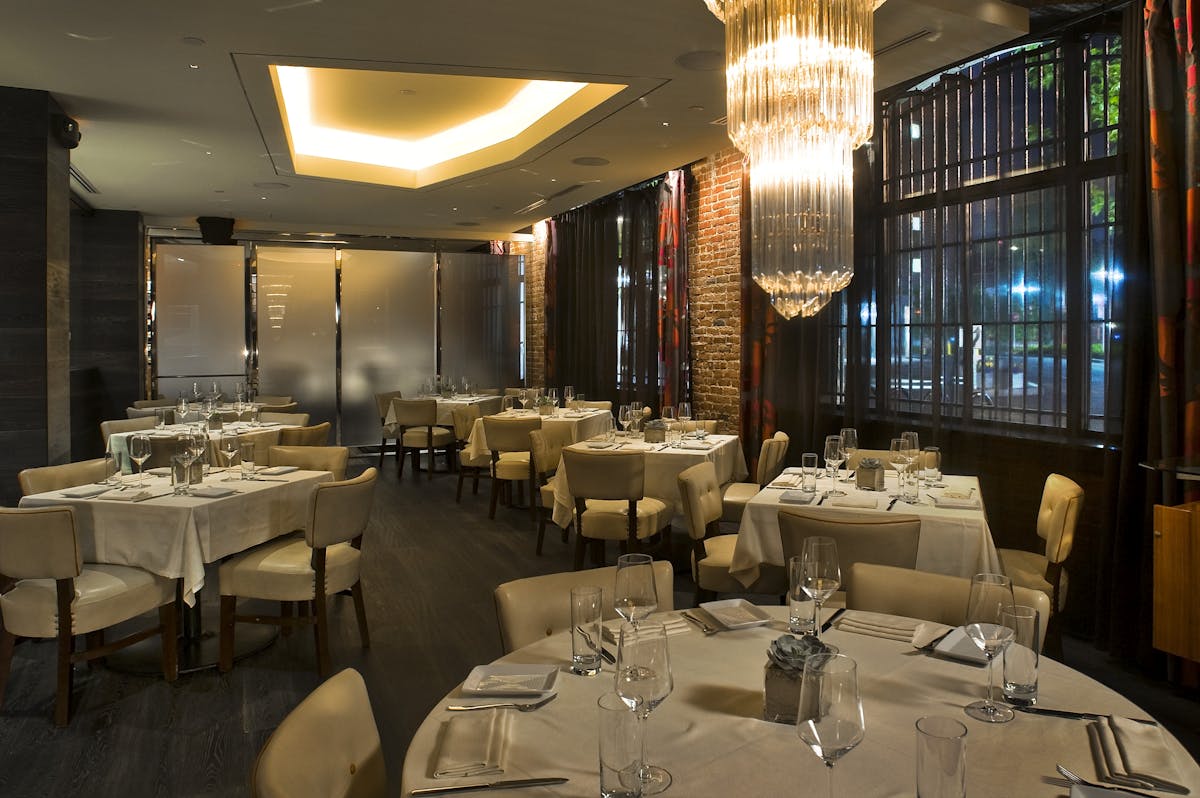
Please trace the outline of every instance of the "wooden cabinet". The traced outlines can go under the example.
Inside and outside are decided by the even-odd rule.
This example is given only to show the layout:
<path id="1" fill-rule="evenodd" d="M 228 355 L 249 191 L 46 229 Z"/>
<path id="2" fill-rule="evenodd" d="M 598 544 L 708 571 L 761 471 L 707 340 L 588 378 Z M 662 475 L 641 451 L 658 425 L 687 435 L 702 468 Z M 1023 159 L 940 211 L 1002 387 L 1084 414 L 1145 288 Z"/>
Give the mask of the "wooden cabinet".
<path id="1" fill-rule="evenodd" d="M 1200 661 L 1200 501 L 1171 507 L 1156 504 L 1154 510 L 1153 571 L 1153 644 L 1155 648 L 1194 661 Z"/>

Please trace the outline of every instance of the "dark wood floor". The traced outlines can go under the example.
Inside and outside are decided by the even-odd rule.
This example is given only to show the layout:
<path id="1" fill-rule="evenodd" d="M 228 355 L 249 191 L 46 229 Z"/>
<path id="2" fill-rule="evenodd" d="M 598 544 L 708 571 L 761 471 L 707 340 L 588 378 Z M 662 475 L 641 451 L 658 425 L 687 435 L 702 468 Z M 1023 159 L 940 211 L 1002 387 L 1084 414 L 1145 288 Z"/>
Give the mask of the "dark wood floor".
<path id="1" fill-rule="evenodd" d="M 157 678 L 126 675 L 104 668 L 77 670 L 75 713 L 69 728 L 59 730 L 52 724 L 54 643 L 26 641 L 17 647 L 0 722 L 0 796 L 243 796 L 256 752 L 282 718 L 317 685 L 310 634 L 300 632 L 239 663 L 228 677 L 209 671 L 183 676 L 172 686 Z M 486 485 L 476 498 L 466 494 L 461 505 L 454 504 L 455 476 L 438 473 L 432 481 L 398 480 L 390 457 L 376 494 L 373 518 L 364 543 L 364 580 L 373 646 L 366 652 L 359 647 L 351 599 L 335 598 L 332 613 L 333 666 L 358 668 L 366 679 L 386 752 L 388 768 L 397 782 L 408 741 L 433 704 L 466 676 L 470 668 L 502 654 L 492 599 L 494 585 L 513 578 L 570 569 L 570 549 L 551 531 L 542 558 L 534 555 L 534 533 L 526 512 L 501 508 L 495 522 L 487 520 Z M 1067 661 L 1128 694 L 1170 727 L 1196 754 L 1200 753 L 1200 702 L 1105 662 L 1104 657 L 1085 643 L 1068 640 Z M 210 621 L 216 618 L 216 574 L 211 574 L 204 608 Z M 676 581 L 676 606 L 691 601 L 691 584 L 684 573 Z M 373 461 L 370 457 L 352 462 L 351 474 L 358 473 Z M 679 538 L 676 552 L 687 552 Z"/>

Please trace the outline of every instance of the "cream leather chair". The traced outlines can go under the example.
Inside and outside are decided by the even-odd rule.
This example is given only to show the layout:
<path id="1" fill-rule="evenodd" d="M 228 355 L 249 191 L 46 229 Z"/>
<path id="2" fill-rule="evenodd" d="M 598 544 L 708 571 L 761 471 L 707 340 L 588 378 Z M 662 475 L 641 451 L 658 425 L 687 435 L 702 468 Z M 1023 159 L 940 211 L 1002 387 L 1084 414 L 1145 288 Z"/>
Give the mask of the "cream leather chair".
<path id="1" fill-rule="evenodd" d="M 18 481 L 23 496 L 65 489 L 102 481 L 107 477 L 104 458 L 93 459 L 57 465 L 24 469 L 18 473 Z"/>
<path id="2" fill-rule="evenodd" d="M 106 447 L 111 434 L 153 429 L 156 425 L 156 419 L 152 416 L 137 418 L 100 421 L 100 428 L 103 440 Z"/>
<path id="3" fill-rule="evenodd" d="M 543 549 L 544 536 L 547 523 L 551 523 L 555 498 L 553 489 L 548 483 L 557 471 L 561 461 L 563 448 L 571 444 L 569 425 L 552 425 L 529 433 L 531 441 L 531 458 L 533 474 L 536 489 L 531 495 L 531 500 L 537 501 L 538 534 L 535 553 L 540 556 Z M 563 543 L 567 540 L 569 530 L 563 529 L 562 534 Z"/>
<path id="4" fill-rule="evenodd" d="M 389 424 L 386 419 L 393 400 L 403 398 L 400 390 L 376 393 L 375 398 L 380 421 L 381 435 L 379 469 L 383 468 L 386 447 L 389 440 L 395 441 L 397 458 L 399 459 L 399 426 L 393 423 Z"/>
<path id="5" fill-rule="evenodd" d="M 265 423 L 269 422 L 304 427 L 308 425 L 310 420 L 310 414 L 285 411 L 268 410 L 264 408 L 259 411 L 259 421 Z"/>
<path id="6" fill-rule="evenodd" d="M 786 433 L 778 430 L 772 438 L 765 439 L 759 453 L 756 482 L 730 483 L 724 486 L 722 494 L 723 510 L 722 520 L 739 524 L 747 503 L 767 484 L 776 478 L 782 472 L 790 439 Z"/>
<path id="7" fill-rule="evenodd" d="M 716 593 L 769 593 L 781 597 L 788 589 L 785 570 L 777 566 L 764 565 L 758 580 L 747 588 L 729 573 L 738 534 L 720 534 L 719 525 L 722 515 L 722 499 L 714 463 L 706 460 L 680 472 L 677 478 L 685 517 L 692 542 L 691 564 L 693 580 L 696 585 L 695 603 L 714 598 Z"/>
<path id="8" fill-rule="evenodd" d="M 54 715 L 56 724 L 63 727 L 69 722 L 74 663 L 97 659 L 155 634 L 161 636 L 164 679 L 174 681 L 177 675 L 175 596 L 177 582 L 131 566 L 83 563 L 76 534 L 73 507 L 46 507 L 18 509 L 0 508 L 0 572 L 19 581 L 10 591 L 0 595 L 0 607 L 7 639 L 0 648 L 11 656 L 11 636 L 57 639 L 57 695 Z M 104 629 L 157 609 L 158 624 L 109 643 L 103 642 Z M 86 635 L 87 648 L 75 651 L 75 636 Z M 6 677 L 11 663 L 7 659 L 0 664 Z"/>
<path id="9" fill-rule="evenodd" d="M 871 449 L 857 449 L 847 460 L 842 466 L 848 471 L 852 471 L 857 469 L 859 463 L 866 458 L 875 458 L 880 460 L 884 468 L 894 470 L 891 460 L 891 453 L 889 450 Z M 823 452 L 821 456 L 823 462 Z"/>
<path id="10" fill-rule="evenodd" d="M 341 446 L 293 446 L 280 445 L 270 447 L 268 458 L 271 466 L 293 466 L 305 470 L 332 472 L 335 481 L 344 481 L 349 457 L 349 448 Z"/>
<path id="11" fill-rule="evenodd" d="M 262 402 L 259 404 L 260 418 L 262 413 L 296 413 L 298 410 L 298 402 L 292 401 L 284 403 L 273 404 Z M 303 423 L 307 424 L 307 420 Z"/>
<path id="12" fill-rule="evenodd" d="M 219 567 L 220 603 L 220 670 L 227 673 L 233 666 L 235 624 L 239 622 L 262 623 L 290 626 L 296 623 L 313 624 L 318 674 L 324 679 L 330 672 L 327 597 L 349 589 L 354 601 L 362 646 L 367 649 L 370 645 L 360 574 L 362 537 L 370 518 L 377 469 L 370 468 L 355 479 L 322 483 L 315 487 L 309 499 L 307 521 L 303 537 L 289 536 L 276 539 L 225 560 Z M 294 619 L 290 616 L 239 615 L 236 611 L 238 597 L 263 599 L 271 601 L 312 603 L 313 611 Z"/>
<path id="13" fill-rule="evenodd" d="M 331 427 L 330 421 L 311 426 L 303 426 L 296 428 L 286 428 L 280 430 L 280 446 L 327 446 Z"/>
<path id="14" fill-rule="evenodd" d="M 270 458 L 270 448 L 279 445 L 280 434 L 281 430 L 277 428 L 273 428 L 250 432 L 238 433 L 239 451 L 242 444 L 252 441 L 255 445 L 254 461 L 256 468 L 263 468 L 271 465 Z"/>
<path id="15" fill-rule="evenodd" d="M 694 421 L 681 422 L 683 433 L 689 433 L 698 430 L 703 430 L 708 434 L 716 434 L 718 429 L 718 422 L 715 420 L 692 420 Z"/>
<path id="16" fill-rule="evenodd" d="M 843 577 L 850 573 L 849 589 L 846 594 L 846 607 L 850 609 L 898 615 L 957 626 L 965 622 L 971 579 L 865 562 L 856 562 L 843 571 Z M 1050 607 L 1049 598 L 1043 592 L 1014 585 L 1014 598 L 1017 604 L 1031 606 L 1039 611 L 1039 640 L 1044 644 Z"/>
<path id="17" fill-rule="evenodd" d="M 598 400 L 596 401 L 586 400 L 579 403 L 580 407 L 592 410 L 603 410 L 612 412 L 612 402 L 605 400 Z"/>
<path id="18" fill-rule="evenodd" d="M 433 399 L 393 399 L 392 407 L 399 438 L 398 460 L 399 476 L 403 476 L 405 454 L 412 451 L 413 477 L 418 477 L 420 452 L 423 448 L 429 452 L 428 479 L 433 477 L 435 451 L 442 448 L 447 458 L 447 469 L 452 471 L 455 438 L 453 431 L 436 425 L 437 413 L 437 401 Z"/>
<path id="19" fill-rule="evenodd" d="M 601 603 L 602 618 L 607 620 L 619 617 L 613 608 L 616 566 L 557 573 L 520 579 L 499 585 L 494 592 L 497 616 L 504 653 L 508 653 L 556 633 L 570 629 L 570 589 L 579 586 L 600 586 L 603 591 Z M 673 587 L 673 568 L 670 562 L 661 560 L 652 563 L 659 612 L 674 610 Z"/>
<path id="20" fill-rule="evenodd" d="M 348 668 L 326 680 L 293 709 L 271 735 L 258 755 L 251 777 L 252 798 L 380 798 L 389 795 L 385 762 L 378 730 L 364 681 L 358 671 Z"/>
<path id="21" fill-rule="evenodd" d="M 141 418 L 153 418 L 157 421 L 158 414 L 162 412 L 165 416 L 164 421 L 168 424 L 174 423 L 174 409 L 166 407 L 153 407 L 145 408 L 127 407 L 126 411 L 126 415 L 128 419 Z"/>
<path id="22" fill-rule="evenodd" d="M 532 503 L 533 477 L 530 453 L 531 445 L 529 433 L 542 427 L 542 418 L 538 415 L 523 415 L 514 417 L 487 416 L 483 418 L 484 431 L 491 454 L 491 473 L 492 481 L 489 511 L 489 518 L 494 519 L 502 482 L 515 482 L 519 487 L 523 481 L 529 481 L 531 493 L 530 516 L 535 517 L 535 509 Z"/>
<path id="23" fill-rule="evenodd" d="M 1037 518 L 1036 534 L 1046 542 L 1043 553 L 1012 549 L 998 549 L 1003 572 L 1011 578 L 1014 584 L 1045 592 L 1050 597 L 1053 610 L 1059 613 L 1065 606 L 1068 580 L 1064 565 L 1072 550 L 1075 533 L 1084 498 L 1083 488 L 1067 477 L 1052 473 L 1046 479 Z"/>
<path id="24" fill-rule="evenodd" d="M 672 511 L 660 499 L 644 497 L 645 456 L 642 452 L 614 450 L 581 450 L 566 448 L 562 452 L 569 490 L 575 501 L 576 544 L 574 566 L 577 571 L 583 567 L 585 546 L 593 546 L 593 563 L 602 566 L 604 558 L 604 541 L 619 540 L 621 551 L 641 552 L 643 541 L 661 532 L 664 554 L 669 560 Z"/>
<path id="25" fill-rule="evenodd" d="M 154 399 L 135 400 L 132 404 L 132 408 L 141 409 L 168 407 L 175 407 L 177 400 L 164 397 L 159 397 Z"/>
<path id="26" fill-rule="evenodd" d="M 811 536 L 828 536 L 836 541 L 842 578 L 841 587 L 832 603 L 836 605 L 850 585 L 849 566 L 857 561 L 908 568 L 915 568 L 921 524 L 919 517 L 911 514 L 874 512 L 848 509 L 798 506 L 780 508 L 778 518 L 785 564 L 793 557 L 802 554 L 804 539 Z"/>
<path id="27" fill-rule="evenodd" d="M 289 395 L 268 395 L 256 394 L 252 400 L 260 406 L 274 407 L 286 405 L 293 403 L 293 397 Z"/>
<path id="28" fill-rule="evenodd" d="M 459 473 L 456 494 L 456 503 L 460 502 L 464 480 L 468 475 L 472 477 L 472 494 L 477 496 L 480 476 L 491 467 L 491 453 L 482 454 L 473 458 L 466 454 L 465 449 L 476 420 L 480 417 L 480 408 L 475 403 L 452 407 L 452 416 L 458 454 L 458 469 Z"/>

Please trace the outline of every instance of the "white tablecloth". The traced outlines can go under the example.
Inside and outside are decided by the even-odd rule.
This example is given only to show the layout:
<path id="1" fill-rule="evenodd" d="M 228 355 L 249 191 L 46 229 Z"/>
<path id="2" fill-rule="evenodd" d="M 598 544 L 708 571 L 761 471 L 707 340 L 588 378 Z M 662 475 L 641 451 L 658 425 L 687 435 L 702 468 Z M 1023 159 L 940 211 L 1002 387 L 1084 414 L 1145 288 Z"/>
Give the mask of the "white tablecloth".
<path id="1" fill-rule="evenodd" d="M 569 412 L 560 408 L 553 414 L 541 416 L 543 426 L 565 425 L 570 428 L 570 438 L 572 442 L 584 440 L 600 434 L 604 431 L 611 413 L 605 410 L 592 410 L 581 412 Z M 487 442 L 482 418 L 475 421 L 467 446 L 464 450 L 466 457 L 473 458 L 488 455 L 490 451 Z M 533 411 L 523 412 L 506 411 L 497 415 L 504 417 L 515 417 L 533 415 Z"/>
<path id="2" fill-rule="evenodd" d="M 1054 767 L 1057 762 L 1088 778 L 1095 777 L 1085 721 L 1019 714 L 1010 723 L 991 725 L 969 719 L 960 707 L 983 696 L 986 674 L 980 667 L 917 653 L 905 643 L 831 630 L 826 640 L 857 661 L 866 727 L 865 740 L 834 768 L 835 795 L 846 798 L 911 798 L 915 791 L 915 720 L 926 715 L 949 716 L 967 725 L 967 794 L 975 798 L 1049 798 L 1066 795 Z M 705 637 L 695 630 L 668 637 L 675 691 L 652 713 L 647 723 L 647 759 L 670 770 L 674 780 L 668 794 L 682 798 L 728 798 L 732 796 L 825 796 L 827 776 L 822 762 L 799 741 L 794 727 L 761 720 L 766 649 L 785 627 L 778 619 L 769 625 Z M 569 674 L 570 637 L 560 633 L 508 655 L 504 662 L 560 665 L 557 699 L 531 713 L 510 712 L 507 767 L 503 776 L 468 779 L 432 779 L 438 734 L 453 714 L 444 710 L 458 691 L 435 705 L 409 745 L 402 773 L 401 796 L 418 787 L 549 776 L 569 777 L 567 785 L 505 792 L 513 798 L 548 795 L 593 798 L 598 794 L 596 698 L 614 689 L 612 665 L 605 664 L 599 676 L 587 677 Z M 1144 718 L 1148 715 L 1122 696 L 1062 664 L 1042 658 L 1039 705 Z M 1164 735 L 1185 784 L 1200 796 L 1200 768 L 1173 736 Z M 786 607 L 762 607 L 776 619 L 786 618 Z"/>
<path id="3" fill-rule="evenodd" d="M 108 450 L 113 453 L 123 473 L 132 474 L 136 469 L 128 454 L 128 439 L 135 434 L 143 434 L 153 437 L 172 437 L 195 430 L 195 424 L 184 423 L 127 432 L 120 432 L 109 435 Z M 232 422 L 223 424 L 220 429 L 210 429 L 209 434 L 210 440 L 219 440 L 220 435 L 226 433 L 237 434 L 259 432 L 270 429 L 298 428 L 298 425 L 266 422 L 254 427 L 248 422 Z M 219 465 L 214 461 L 211 465 Z"/>
<path id="4" fill-rule="evenodd" d="M 90 499 L 72 499 L 57 491 L 27 496 L 20 500 L 21 508 L 66 504 L 74 506 L 77 532 L 84 561 L 137 566 L 168 578 L 183 578 L 184 601 L 190 606 L 205 582 L 204 565 L 305 526 L 308 500 L 315 485 L 332 479 L 331 472 L 302 470 L 269 478 L 276 481 L 223 481 L 225 476 L 234 472 L 219 471 L 211 475 L 203 484 L 237 489 L 238 493 L 220 499 L 166 495 L 138 502 L 104 500 L 103 495 Z M 148 491 L 170 494 L 169 478 L 149 476 L 146 482 Z"/>
<path id="5" fill-rule="evenodd" d="M 705 460 L 713 461 L 719 482 L 740 481 L 748 476 L 740 438 L 732 435 L 709 435 L 705 440 L 713 445 L 705 450 L 677 448 L 664 448 L 662 444 L 646 444 L 640 441 L 623 444 L 622 450 L 644 451 L 646 459 L 644 495 L 664 502 L 679 517 L 682 513 L 677 478 L 681 471 Z M 569 491 L 565 463 L 559 468 L 548 484 L 553 488 L 555 497 L 553 520 L 559 526 L 565 528 L 573 521 L 574 498 Z M 626 439 L 618 437 L 618 444 Z"/>
<path id="6" fill-rule="evenodd" d="M 453 410 L 473 404 L 479 406 L 481 416 L 500 412 L 502 405 L 503 397 L 494 395 L 464 396 L 448 398 L 427 396 L 410 397 L 416 399 L 437 399 L 437 411 L 436 424 L 453 429 Z M 388 425 L 395 422 L 394 407 L 390 406 L 385 420 Z"/>
<path id="7" fill-rule="evenodd" d="M 912 505 L 897 502 L 892 511 L 919 515 L 922 521 L 915 568 L 919 570 L 969 577 L 981 572 L 1000 572 L 1000 566 L 981 497 L 979 509 L 969 510 L 940 509 L 929 503 L 928 491 L 922 488 L 920 504 Z M 748 587 L 758 578 L 760 564 L 785 565 L 778 523 L 778 511 L 781 506 L 812 506 L 782 504 L 780 498 L 784 491 L 770 488 L 761 491 L 748 502 L 742 518 L 730 570 L 732 575 Z M 851 497 L 876 499 L 878 512 L 884 512 L 890 500 L 887 492 L 860 491 L 849 482 L 837 485 Z M 977 478 L 963 476 L 945 476 L 944 481 L 949 489 L 966 492 L 975 487 L 974 497 L 980 497 Z M 833 486 L 833 482 L 821 478 L 818 482 L 818 497 Z M 895 493 L 895 474 L 886 479 L 889 492 Z M 828 498 L 817 509 L 834 508 L 834 499 Z"/>

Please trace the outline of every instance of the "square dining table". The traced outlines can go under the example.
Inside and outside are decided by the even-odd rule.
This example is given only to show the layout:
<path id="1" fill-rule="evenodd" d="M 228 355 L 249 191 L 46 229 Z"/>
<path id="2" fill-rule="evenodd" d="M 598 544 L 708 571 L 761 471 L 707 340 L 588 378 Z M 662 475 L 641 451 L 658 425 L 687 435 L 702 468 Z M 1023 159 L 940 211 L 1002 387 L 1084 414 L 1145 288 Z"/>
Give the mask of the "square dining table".
<path id="1" fill-rule="evenodd" d="M 572 442 L 584 440 L 601 434 L 605 431 L 612 416 L 611 411 L 600 409 L 572 410 L 557 407 L 553 413 L 541 415 L 543 426 L 562 425 L 569 428 L 569 437 Z M 482 418 L 475 420 L 464 454 L 468 458 L 474 458 L 490 454 Z M 538 415 L 534 410 L 510 410 L 492 415 L 506 418 Z"/>
<path id="2" fill-rule="evenodd" d="M 677 481 L 678 473 L 691 466 L 710 459 L 714 464 L 719 482 L 740 481 L 749 476 L 739 436 L 710 434 L 702 440 L 686 440 L 676 447 L 660 444 L 648 444 L 643 441 L 619 436 L 614 443 L 594 441 L 574 443 L 571 448 L 590 450 L 610 450 L 617 448 L 643 452 L 646 458 L 644 496 L 661 500 L 672 510 L 674 516 L 681 516 L 683 511 Z M 563 529 L 573 521 L 574 499 L 569 490 L 565 461 L 560 466 L 548 484 L 553 488 L 555 499 L 552 516 L 555 523 Z"/>
<path id="3" fill-rule="evenodd" d="M 114 456 L 123 474 L 132 474 L 135 470 L 134 465 L 129 455 L 129 438 L 136 434 L 142 434 L 154 438 L 171 438 L 194 430 L 197 426 L 193 423 L 180 423 L 134 431 L 113 433 L 109 438 L 108 449 Z M 278 422 L 261 422 L 257 424 L 242 421 L 224 423 L 219 426 L 210 427 L 209 434 L 210 440 L 217 441 L 223 433 L 239 434 L 261 432 L 272 429 L 299 428 L 294 424 L 285 424 Z"/>
<path id="4" fill-rule="evenodd" d="M 916 564 L 918 570 L 968 577 L 984 572 L 1000 572 L 1000 565 L 976 477 L 944 475 L 942 482 L 944 488 L 921 488 L 919 501 L 913 505 L 896 501 L 891 511 L 918 515 L 921 521 Z M 833 479 L 818 479 L 816 495 L 811 504 L 790 503 L 788 499 L 797 495 L 800 491 L 766 487 L 748 501 L 743 514 L 730 567 L 731 574 L 744 585 L 749 586 L 759 579 L 761 565 L 785 566 L 778 520 L 778 511 L 785 506 L 813 506 L 816 510 L 855 507 L 865 512 L 887 512 L 891 500 L 888 493 L 895 493 L 896 481 L 894 471 L 885 479 L 890 491 L 870 491 L 857 489 L 853 482 L 835 484 L 848 495 L 844 497 L 827 497 L 818 505 L 821 496 L 834 487 Z M 970 495 L 977 504 L 974 508 L 935 507 L 933 497 L 941 497 L 947 490 Z M 785 476 L 797 469 L 786 469 Z"/>
<path id="5" fill-rule="evenodd" d="M 503 397 L 498 395 L 455 395 L 448 397 L 423 395 L 403 398 L 422 399 L 434 399 L 437 403 L 436 424 L 452 429 L 454 424 L 453 417 L 454 409 L 472 405 L 479 406 L 481 416 L 500 412 L 502 408 Z M 394 408 L 390 405 L 384 422 L 392 425 L 395 421 L 395 415 Z"/>

